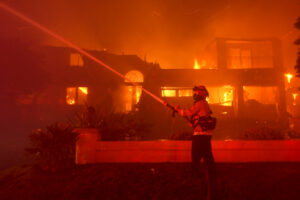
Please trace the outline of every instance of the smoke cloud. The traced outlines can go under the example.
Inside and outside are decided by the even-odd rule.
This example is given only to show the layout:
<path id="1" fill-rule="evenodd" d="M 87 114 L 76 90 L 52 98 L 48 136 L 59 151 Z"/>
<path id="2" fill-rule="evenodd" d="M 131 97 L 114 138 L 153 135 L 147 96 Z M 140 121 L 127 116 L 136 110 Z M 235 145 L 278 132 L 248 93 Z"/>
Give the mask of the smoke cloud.
<path id="1" fill-rule="evenodd" d="M 9 5 L 60 34 L 83 48 L 99 50 L 105 49 L 112 53 L 123 54 L 136 54 L 147 61 L 158 62 L 164 68 L 193 67 L 194 59 L 199 57 L 207 45 L 217 37 L 246 38 L 276 37 L 283 40 L 285 64 L 292 67 L 296 59 L 297 48 L 292 44 L 299 34 L 293 26 L 299 16 L 300 4 L 299 0 L 254 0 L 250 1 L 228 0 L 214 0 L 210 1 L 198 0 L 115 0 L 91 0 L 87 1 L 77 0 L 11 0 L 5 2 Z M 62 44 L 32 27 L 5 13 L 0 10 L 0 25 L 6 29 L 1 29 L 0 33 L 1 37 L 19 37 L 45 44 L 61 46 Z"/>

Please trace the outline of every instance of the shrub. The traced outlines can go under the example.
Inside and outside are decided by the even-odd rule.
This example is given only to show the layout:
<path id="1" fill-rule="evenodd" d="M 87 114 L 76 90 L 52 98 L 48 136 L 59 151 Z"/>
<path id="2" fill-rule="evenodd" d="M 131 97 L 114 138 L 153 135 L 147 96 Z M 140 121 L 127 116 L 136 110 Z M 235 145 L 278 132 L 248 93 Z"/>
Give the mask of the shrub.
<path id="1" fill-rule="evenodd" d="M 245 131 L 243 139 L 256 140 L 268 140 L 285 139 L 285 136 L 282 131 L 271 128 L 269 127 L 263 126 L 261 127 L 257 127 L 251 128 Z"/>
<path id="2" fill-rule="evenodd" d="M 75 145 L 78 137 L 78 133 L 74 132 L 72 127 L 64 125 L 59 123 L 55 123 L 55 124 L 48 126 L 45 131 L 38 129 L 33 131 L 29 136 L 32 146 L 32 147 L 24 149 L 26 152 L 33 156 L 37 164 L 41 169 L 46 170 L 55 171 L 58 169 L 63 169 L 69 167 L 74 164 L 75 150 Z"/>
<path id="3" fill-rule="evenodd" d="M 287 132 L 287 137 L 288 135 L 289 139 L 300 139 L 300 132 L 298 132 L 294 130 L 289 129 Z"/>
<path id="4" fill-rule="evenodd" d="M 103 122 L 103 121 L 105 114 L 103 113 L 91 106 L 85 105 L 85 107 L 79 110 L 72 114 L 72 117 L 69 117 L 68 120 L 69 124 L 75 128 L 96 128 L 100 127 Z"/>
<path id="5" fill-rule="evenodd" d="M 132 112 L 128 113 L 112 113 L 104 117 L 102 123 L 99 123 L 99 125 L 98 129 L 100 133 L 103 140 L 133 140 L 142 139 L 144 135 L 149 133 L 150 131 L 150 124 L 146 123 L 141 117 L 138 112 Z"/>
<path id="6" fill-rule="evenodd" d="M 170 138 L 172 140 L 191 140 L 192 138 L 193 133 L 188 131 L 180 131 L 178 132 L 177 132 L 171 135 Z"/>
<path id="7" fill-rule="evenodd" d="M 144 135 L 150 133 L 150 124 L 145 122 L 145 121 L 142 117 L 138 111 L 134 111 L 127 113 L 116 113 L 112 112 L 108 114 L 95 109 L 91 106 L 86 105 L 84 109 L 78 111 L 71 116 L 68 120 L 71 125 L 75 128 L 94 128 L 98 129 L 98 130 L 101 135 L 101 140 L 137 140 L 143 138 Z"/>

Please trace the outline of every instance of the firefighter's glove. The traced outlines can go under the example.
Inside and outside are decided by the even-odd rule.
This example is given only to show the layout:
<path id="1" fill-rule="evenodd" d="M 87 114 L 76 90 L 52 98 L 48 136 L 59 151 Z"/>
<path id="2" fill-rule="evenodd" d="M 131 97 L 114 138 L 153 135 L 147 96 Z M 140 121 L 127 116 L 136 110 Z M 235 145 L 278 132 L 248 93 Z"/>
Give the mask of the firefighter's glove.
<path id="1" fill-rule="evenodd" d="M 179 105 L 176 105 L 174 108 L 178 113 L 180 109 L 181 110 Z"/>
<path id="2" fill-rule="evenodd" d="M 184 116 L 184 112 L 183 109 L 181 109 L 179 105 L 176 105 L 174 108 L 174 109 L 179 115 Z"/>

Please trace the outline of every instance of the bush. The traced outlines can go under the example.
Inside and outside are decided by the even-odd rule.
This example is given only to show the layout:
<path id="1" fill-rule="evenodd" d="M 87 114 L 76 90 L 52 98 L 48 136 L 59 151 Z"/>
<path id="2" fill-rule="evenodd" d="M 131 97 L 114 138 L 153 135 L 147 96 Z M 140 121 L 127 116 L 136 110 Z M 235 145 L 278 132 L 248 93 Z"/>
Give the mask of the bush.
<path id="1" fill-rule="evenodd" d="M 180 131 L 182 132 L 177 132 L 171 135 L 170 138 L 172 140 L 191 140 L 192 138 L 193 133 L 188 131 Z"/>
<path id="2" fill-rule="evenodd" d="M 245 131 L 242 139 L 257 140 L 276 140 L 285 139 L 285 135 L 282 131 L 271 128 L 269 127 L 264 126 L 260 127 L 257 127 L 251 128 Z"/>
<path id="3" fill-rule="evenodd" d="M 68 117 L 68 121 L 71 126 L 75 128 L 99 128 L 103 122 L 104 116 L 106 115 L 98 110 L 97 110 L 92 106 L 85 105 L 85 107 L 79 110 L 72 114 L 72 117 Z"/>
<path id="4" fill-rule="evenodd" d="M 55 124 L 48 126 L 45 131 L 38 129 L 33 131 L 29 136 L 32 146 L 32 147 L 24 149 L 26 152 L 33 156 L 37 164 L 41 169 L 46 170 L 55 171 L 58 169 L 63 169 L 71 166 L 74 164 L 75 152 L 75 147 L 78 136 L 78 133 L 74 132 L 72 127 L 63 125 L 64 124 L 55 123 Z"/>
<path id="5" fill-rule="evenodd" d="M 294 130 L 288 130 L 287 133 L 287 137 L 288 135 L 289 139 L 300 139 L 300 132 L 298 132 Z"/>
<path id="6" fill-rule="evenodd" d="M 138 112 L 132 112 L 128 113 L 112 113 L 104 117 L 99 125 L 98 129 L 100 133 L 103 140 L 135 140 L 142 139 L 145 134 L 149 134 L 150 130 L 150 124 L 147 123 L 140 117 Z"/>
<path id="7" fill-rule="evenodd" d="M 84 108 L 78 111 L 68 118 L 68 122 L 75 128 L 94 128 L 98 129 L 102 140 L 116 141 L 117 140 L 138 140 L 142 139 L 145 135 L 150 133 L 150 129 L 151 125 L 144 120 L 139 111 L 134 111 L 127 113 L 115 113 L 113 112 L 109 113 L 105 113 L 101 110 L 97 109 L 97 110 L 91 106 L 86 105 Z"/>

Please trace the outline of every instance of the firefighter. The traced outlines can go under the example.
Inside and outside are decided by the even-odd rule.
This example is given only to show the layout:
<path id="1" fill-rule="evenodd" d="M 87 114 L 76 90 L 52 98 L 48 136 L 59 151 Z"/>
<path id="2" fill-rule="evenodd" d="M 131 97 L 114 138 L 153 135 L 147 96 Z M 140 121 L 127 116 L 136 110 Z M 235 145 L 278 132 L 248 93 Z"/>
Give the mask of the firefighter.
<path id="1" fill-rule="evenodd" d="M 190 119 L 191 125 L 194 130 L 192 138 L 192 162 L 191 167 L 192 177 L 199 176 L 199 167 L 200 161 L 203 157 L 207 166 L 208 178 L 212 177 L 214 172 L 215 164 L 214 159 L 211 148 L 211 138 L 213 134 L 213 130 L 215 127 L 216 119 L 211 117 L 212 112 L 209 107 L 208 103 L 206 99 L 209 95 L 209 94 L 205 86 L 196 86 L 193 88 L 194 94 L 193 96 L 194 100 L 194 104 L 191 108 L 187 109 L 180 109 L 179 104 L 173 108 L 182 116 Z"/>

